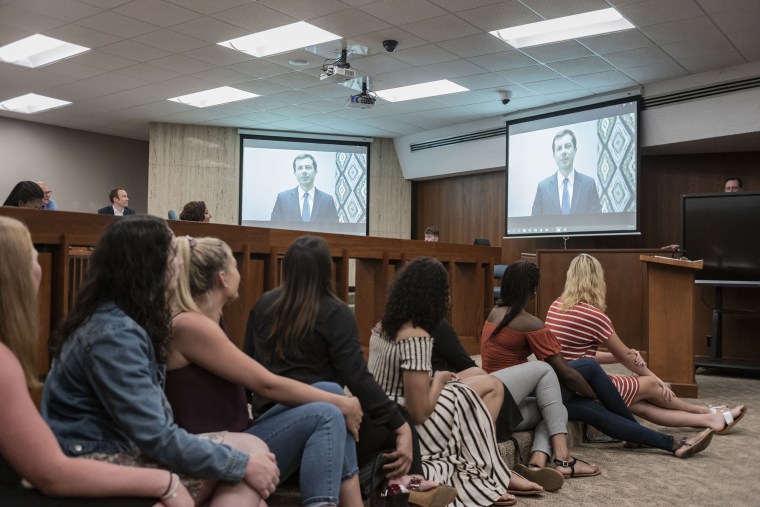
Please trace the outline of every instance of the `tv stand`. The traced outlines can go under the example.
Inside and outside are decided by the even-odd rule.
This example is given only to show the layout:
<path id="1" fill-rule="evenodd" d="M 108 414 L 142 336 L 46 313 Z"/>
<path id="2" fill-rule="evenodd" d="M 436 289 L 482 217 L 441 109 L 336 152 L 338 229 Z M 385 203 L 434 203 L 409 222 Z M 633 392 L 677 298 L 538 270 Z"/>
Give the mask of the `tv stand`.
<path id="1" fill-rule="evenodd" d="M 710 282 L 696 281 L 696 285 L 715 285 L 715 299 L 712 316 L 710 351 L 710 356 L 696 356 L 694 366 L 699 367 L 754 373 L 760 374 L 760 362 L 748 360 L 723 358 L 722 335 L 724 314 L 739 314 L 760 317 L 760 309 L 756 311 L 746 310 L 727 310 L 723 308 L 723 287 L 747 287 L 760 288 L 760 284 L 744 282 Z"/>

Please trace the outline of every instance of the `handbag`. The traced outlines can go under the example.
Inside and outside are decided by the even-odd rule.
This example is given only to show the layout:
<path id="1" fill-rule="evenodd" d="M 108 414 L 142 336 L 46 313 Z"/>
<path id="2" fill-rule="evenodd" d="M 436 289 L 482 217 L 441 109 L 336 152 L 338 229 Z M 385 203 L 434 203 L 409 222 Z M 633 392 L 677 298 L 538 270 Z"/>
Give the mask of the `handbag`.
<path id="1" fill-rule="evenodd" d="M 370 507 L 408 507 L 409 491 L 402 485 L 394 484 L 389 486 L 386 476 L 386 472 L 383 467 L 389 460 L 383 455 L 393 451 L 392 449 L 380 451 L 375 458 L 361 468 L 359 473 L 362 492 L 369 500 Z"/>

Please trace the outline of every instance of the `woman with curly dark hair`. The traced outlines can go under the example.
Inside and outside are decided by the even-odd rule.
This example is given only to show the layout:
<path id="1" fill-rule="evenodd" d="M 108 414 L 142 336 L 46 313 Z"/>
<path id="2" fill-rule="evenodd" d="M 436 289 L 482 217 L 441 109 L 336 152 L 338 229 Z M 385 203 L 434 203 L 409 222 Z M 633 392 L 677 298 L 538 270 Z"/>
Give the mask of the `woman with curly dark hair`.
<path id="1" fill-rule="evenodd" d="M 178 218 L 183 221 L 189 221 L 209 223 L 212 217 L 204 201 L 190 201 L 184 205 L 183 209 Z"/>
<path id="2" fill-rule="evenodd" d="M 476 376 L 461 381 L 453 372 L 439 371 L 430 377 L 433 340 L 431 335 L 444 317 L 449 305 L 448 275 L 442 264 L 433 258 L 421 257 L 410 262 L 397 273 L 390 287 L 382 320 L 373 330 L 370 340 L 369 365 L 370 371 L 391 399 L 406 407 L 416 425 L 425 475 L 429 479 L 456 486 L 458 492 L 454 504 L 461 507 L 514 505 L 515 499 L 511 492 L 522 494 L 539 494 L 543 488 L 510 471 L 499 454 L 491 413 L 497 411 L 502 402 L 503 392 L 483 389 L 494 385 L 487 376 Z"/>
<path id="3" fill-rule="evenodd" d="M 169 299 L 175 288 L 182 263 L 173 233 L 162 219 L 149 216 L 136 216 L 113 222 L 104 232 L 91 256 L 86 279 L 76 303 L 57 336 L 53 363 L 43 391 L 42 412 L 66 455 L 132 466 L 155 468 L 160 466 L 181 473 L 181 478 L 173 474 L 168 491 L 178 486 L 180 478 L 199 505 L 208 500 L 214 505 L 258 505 L 273 492 L 280 478 L 274 456 L 259 438 L 239 433 L 212 433 L 196 436 L 178 428 L 163 392 L 162 383 L 170 321 Z"/>

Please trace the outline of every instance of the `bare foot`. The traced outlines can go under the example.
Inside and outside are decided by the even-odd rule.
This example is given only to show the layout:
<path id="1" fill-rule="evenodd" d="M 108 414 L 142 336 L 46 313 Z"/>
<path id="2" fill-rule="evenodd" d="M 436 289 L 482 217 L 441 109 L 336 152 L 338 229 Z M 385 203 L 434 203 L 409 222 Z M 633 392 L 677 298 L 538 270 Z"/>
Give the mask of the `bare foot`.
<path id="1" fill-rule="evenodd" d="M 505 492 L 501 497 L 494 502 L 493 506 L 504 506 L 515 505 L 517 501 L 515 496 L 511 494 Z"/>
<path id="2" fill-rule="evenodd" d="M 509 490 L 515 491 L 532 492 L 543 492 L 544 488 L 538 484 L 529 480 L 515 472 L 511 472 L 511 478 L 509 484 Z"/>
<path id="3" fill-rule="evenodd" d="M 399 478 L 389 480 L 388 483 L 392 485 L 402 485 L 408 489 L 409 489 L 409 484 L 412 478 L 416 478 L 419 479 L 419 491 L 425 491 L 433 489 L 439 486 L 439 482 L 424 479 L 424 477 L 420 475 L 406 475 Z"/>
<path id="4" fill-rule="evenodd" d="M 572 468 L 574 468 L 574 476 L 582 477 L 585 476 L 594 476 L 599 474 L 600 470 L 597 466 L 590 464 L 578 459 Z M 555 460 L 555 469 L 561 473 L 566 477 L 570 477 L 571 473 L 573 472 L 570 466 L 561 466 Z M 566 462 L 572 462 L 575 458 L 568 456 L 569 457 L 559 460 Z"/>

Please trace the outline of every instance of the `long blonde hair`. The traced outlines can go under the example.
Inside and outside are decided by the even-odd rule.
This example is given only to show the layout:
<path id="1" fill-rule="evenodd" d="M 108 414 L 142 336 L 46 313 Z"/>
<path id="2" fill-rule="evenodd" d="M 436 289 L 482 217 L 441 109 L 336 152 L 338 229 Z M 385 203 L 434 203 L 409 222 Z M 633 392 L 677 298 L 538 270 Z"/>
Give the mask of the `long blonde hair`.
<path id="1" fill-rule="evenodd" d="M 197 301 L 207 295 L 214 287 L 214 281 L 217 274 L 221 271 L 227 272 L 227 260 L 232 251 L 224 241 L 213 237 L 193 238 L 189 236 L 177 236 L 178 254 L 182 256 L 183 264 L 176 288 L 174 305 L 176 310 L 201 312 Z"/>
<path id="2" fill-rule="evenodd" d="M 581 254 L 574 258 L 569 267 L 566 276 L 566 280 L 560 307 L 560 311 L 567 311 L 578 303 L 583 302 L 593 306 L 603 311 L 606 309 L 606 287 L 603 268 L 597 259 L 587 254 Z"/>
<path id="3" fill-rule="evenodd" d="M 0 217 L 0 339 L 14 354 L 19 361 L 24 372 L 27 385 L 30 389 L 39 386 L 36 370 L 36 355 L 39 325 L 38 320 L 38 311 L 37 292 L 30 272 L 32 259 L 33 247 L 29 231 L 23 223 L 15 219 L 7 217 Z"/>

